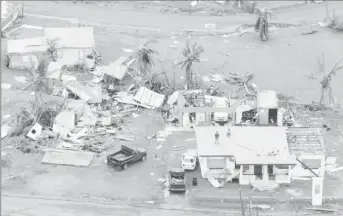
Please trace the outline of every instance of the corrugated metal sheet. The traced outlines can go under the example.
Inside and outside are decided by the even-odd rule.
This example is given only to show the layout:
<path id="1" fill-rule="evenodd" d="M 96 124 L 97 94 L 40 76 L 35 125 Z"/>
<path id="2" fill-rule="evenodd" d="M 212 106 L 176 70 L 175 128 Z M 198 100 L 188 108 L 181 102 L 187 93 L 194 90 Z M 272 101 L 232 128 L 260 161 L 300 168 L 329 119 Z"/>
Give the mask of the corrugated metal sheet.
<path id="1" fill-rule="evenodd" d="M 8 40 L 7 43 L 7 50 L 8 54 L 21 54 L 39 52 L 43 52 L 47 51 L 48 47 L 46 43 L 46 38 L 42 37 L 38 37 L 40 38 L 19 39 L 15 40 Z"/>
<path id="2" fill-rule="evenodd" d="M 70 48 L 89 48 L 94 47 L 95 44 L 94 39 L 93 27 L 71 27 L 67 28 L 55 27 L 48 27 L 46 28 L 45 29 L 45 37 L 46 37 L 51 40 L 54 39 L 58 39 L 57 43 L 59 48 L 67 47 Z"/>
<path id="3" fill-rule="evenodd" d="M 163 103 L 165 96 L 157 93 L 150 90 L 145 87 L 140 87 L 133 99 L 138 102 L 139 102 L 144 105 L 147 105 L 153 107 L 160 107 Z"/>

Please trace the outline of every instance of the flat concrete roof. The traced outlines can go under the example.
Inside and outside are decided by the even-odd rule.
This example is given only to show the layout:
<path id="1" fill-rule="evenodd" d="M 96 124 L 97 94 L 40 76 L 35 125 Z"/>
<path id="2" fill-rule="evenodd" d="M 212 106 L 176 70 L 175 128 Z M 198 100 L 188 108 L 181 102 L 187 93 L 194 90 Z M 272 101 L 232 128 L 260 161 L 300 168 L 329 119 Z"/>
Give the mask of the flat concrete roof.
<path id="1" fill-rule="evenodd" d="M 207 127 L 195 127 L 195 132 L 197 141 L 198 155 L 211 157 L 220 156 L 235 156 L 237 165 L 238 164 L 296 164 L 296 160 L 295 157 L 291 156 L 289 151 L 286 134 L 286 128 L 282 127 L 268 127 L 258 126 L 248 127 L 234 126 L 230 127 L 231 133 L 230 137 L 227 136 L 228 127 L 213 126 Z M 219 134 L 219 144 L 215 144 L 215 134 L 217 130 Z"/>

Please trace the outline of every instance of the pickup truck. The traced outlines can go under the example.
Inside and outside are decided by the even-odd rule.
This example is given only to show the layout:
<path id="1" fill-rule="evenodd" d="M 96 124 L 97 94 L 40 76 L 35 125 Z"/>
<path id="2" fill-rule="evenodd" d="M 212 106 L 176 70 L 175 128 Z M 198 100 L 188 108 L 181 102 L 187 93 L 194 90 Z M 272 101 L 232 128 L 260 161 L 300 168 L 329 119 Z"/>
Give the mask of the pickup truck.
<path id="1" fill-rule="evenodd" d="M 185 174 L 183 169 L 178 168 L 174 168 L 170 170 L 167 175 L 167 184 L 169 187 L 169 191 L 174 192 L 186 192 Z"/>
<path id="2" fill-rule="evenodd" d="M 138 148 L 133 149 L 122 145 L 121 150 L 111 154 L 107 156 L 107 164 L 115 168 L 120 168 L 123 170 L 127 169 L 129 165 L 135 163 L 139 161 L 144 161 L 146 158 L 147 154 L 146 149 Z"/>

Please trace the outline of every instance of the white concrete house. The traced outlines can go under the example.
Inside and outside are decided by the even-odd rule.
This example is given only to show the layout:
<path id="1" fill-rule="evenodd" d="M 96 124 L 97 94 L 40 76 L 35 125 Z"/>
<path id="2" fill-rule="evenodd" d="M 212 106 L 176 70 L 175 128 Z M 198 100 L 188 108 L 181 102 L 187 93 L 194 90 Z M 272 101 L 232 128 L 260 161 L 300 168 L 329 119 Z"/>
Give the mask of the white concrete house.
<path id="1" fill-rule="evenodd" d="M 60 27 L 46 27 L 45 30 L 45 37 L 49 40 L 56 40 L 57 49 L 56 56 L 56 61 L 62 65 L 71 66 L 81 64 L 85 64 L 86 68 L 90 68 L 94 66 L 95 61 L 93 56 L 94 44 L 95 46 L 93 28 L 91 27 L 68 27 L 64 28 Z"/>
<path id="2" fill-rule="evenodd" d="M 276 127 L 272 126 L 268 127 L 255 126 L 247 127 L 234 126 L 230 128 L 230 136 L 227 135 L 228 127 L 203 127 L 195 127 L 195 131 L 197 142 L 197 147 L 201 172 L 203 178 L 211 178 L 224 179 L 228 182 L 234 178 L 238 178 L 241 185 L 246 185 L 258 181 L 273 181 L 279 183 L 291 183 L 291 178 L 290 173 L 292 169 L 297 163 L 295 156 L 290 155 L 286 134 L 286 128 L 282 127 Z M 215 140 L 215 134 L 218 130 L 219 136 L 217 144 Z"/>

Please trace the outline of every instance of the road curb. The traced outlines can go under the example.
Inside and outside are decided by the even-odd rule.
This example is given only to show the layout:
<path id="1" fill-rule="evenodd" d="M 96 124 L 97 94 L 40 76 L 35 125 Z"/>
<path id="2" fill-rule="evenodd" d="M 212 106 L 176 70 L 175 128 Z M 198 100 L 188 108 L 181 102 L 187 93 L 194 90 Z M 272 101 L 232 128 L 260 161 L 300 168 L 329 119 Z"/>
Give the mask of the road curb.
<path id="1" fill-rule="evenodd" d="M 51 16 L 41 15 L 26 13 L 26 16 L 39 18 L 42 19 L 49 19 L 69 22 L 71 24 L 84 26 L 101 27 L 99 28 L 107 27 L 112 31 L 122 33 L 120 32 L 130 33 L 131 31 L 137 33 L 138 30 L 142 35 L 142 33 L 151 34 L 160 34 L 164 33 L 171 34 L 177 32 L 184 32 L 195 33 L 199 35 L 218 34 L 228 34 L 226 35 L 238 34 L 241 29 L 249 28 L 255 25 L 253 24 L 242 24 L 236 25 L 221 29 L 193 29 L 189 28 L 185 29 L 161 28 L 141 26 L 137 26 L 119 25 L 104 23 L 94 22 L 90 22 L 83 20 L 72 18 Z M 270 26 L 298 27 L 303 25 L 293 23 L 279 22 L 270 22 Z"/>

